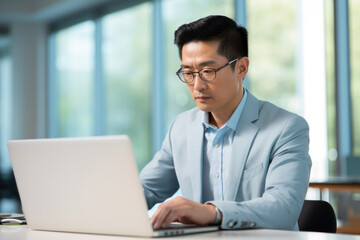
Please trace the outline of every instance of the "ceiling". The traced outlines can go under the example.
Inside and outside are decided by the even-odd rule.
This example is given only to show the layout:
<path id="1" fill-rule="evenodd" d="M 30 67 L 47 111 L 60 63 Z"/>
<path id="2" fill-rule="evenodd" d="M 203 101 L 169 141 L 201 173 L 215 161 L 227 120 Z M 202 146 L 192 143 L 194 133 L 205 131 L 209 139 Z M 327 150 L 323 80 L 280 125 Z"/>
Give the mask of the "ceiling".
<path id="1" fill-rule="evenodd" d="M 6 23 L 13 22 L 47 22 L 81 11 L 92 8 L 110 1 L 111 0 L 0 0 L 0 22 Z"/>

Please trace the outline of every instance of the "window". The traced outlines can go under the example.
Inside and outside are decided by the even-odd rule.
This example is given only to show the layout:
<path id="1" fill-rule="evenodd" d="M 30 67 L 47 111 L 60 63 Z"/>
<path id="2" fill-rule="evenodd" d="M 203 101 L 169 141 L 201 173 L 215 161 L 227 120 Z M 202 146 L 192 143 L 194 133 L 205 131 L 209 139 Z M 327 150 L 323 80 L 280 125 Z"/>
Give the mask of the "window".
<path id="1" fill-rule="evenodd" d="M 334 5 L 332 0 L 324 0 L 325 14 L 325 43 L 326 65 L 326 82 L 327 104 L 327 123 L 328 149 L 329 171 L 329 176 L 334 176 L 338 174 L 338 169 L 336 160 L 338 156 L 336 146 L 337 146 L 336 139 L 336 108 L 335 85 L 335 53 L 334 30 Z"/>
<path id="2" fill-rule="evenodd" d="M 60 137 L 87 136 L 94 134 L 94 111 L 93 107 L 94 103 L 94 71 L 94 32 L 95 30 L 93 21 L 87 21 L 57 32 L 55 42 L 56 48 L 55 65 L 55 69 L 57 105 L 55 106 L 57 110 L 57 123 L 55 136 Z"/>
<path id="3" fill-rule="evenodd" d="M 0 173 L 0 212 L 16 212 L 19 197 L 16 189 L 15 182 L 12 172 L 6 142 L 10 139 L 11 119 L 11 87 L 12 73 L 11 75 L 12 65 L 12 61 L 9 49 L 10 49 L 10 40 L 7 31 L 3 33 L 0 27 L 0 104 Z"/>
<path id="4" fill-rule="evenodd" d="M 9 56 L 3 57 L 0 56 L 0 97 L 1 101 L 0 110 L 0 127 L 1 131 L 0 136 L 0 141 L 1 145 L 0 152 L 1 153 L 0 158 L 0 172 L 3 174 L 7 174 L 10 170 L 10 163 L 7 154 L 7 150 L 6 143 L 9 138 L 10 120 L 10 110 L 9 106 L 10 98 L 10 83 L 11 75 L 10 71 L 11 67 L 11 60 Z"/>
<path id="5" fill-rule="evenodd" d="M 256 0 L 247 2 L 250 65 L 248 77 L 248 89 L 258 97 L 304 117 L 310 126 L 310 141 L 309 152 L 313 161 L 311 178 L 319 178 L 328 176 L 326 113 L 325 69 L 324 36 L 323 14 L 324 10 L 323 2 L 292 1 L 284 0 L 268 1 Z"/>
<path id="6" fill-rule="evenodd" d="M 151 5 L 146 3 L 105 16 L 102 20 L 103 30 L 103 42 L 102 49 L 104 69 L 104 75 L 105 89 L 104 93 L 105 105 L 105 134 L 127 134 L 131 139 L 138 165 L 140 169 L 150 160 L 151 135 L 151 99 L 152 73 L 151 64 L 152 60 L 151 51 Z"/>
<path id="7" fill-rule="evenodd" d="M 86 21 L 53 33 L 49 44 L 55 49 L 53 58 L 55 62 L 54 71 L 50 96 L 53 100 L 49 112 L 55 112 L 55 116 L 50 116 L 52 129 L 51 137 L 74 137 L 81 136 L 127 134 L 132 141 L 138 165 L 140 169 L 150 160 L 150 114 L 151 68 L 151 6 L 148 2 L 110 14 L 100 18 Z"/>
<path id="8" fill-rule="evenodd" d="M 360 156 L 360 126 L 359 122 L 360 116 L 360 109 L 357 104 L 358 104 L 360 97 L 360 48 L 359 44 L 360 40 L 360 23 L 358 15 L 360 11 L 360 1 L 354 0 L 349 0 L 349 22 L 350 60 L 350 77 L 351 81 L 350 85 L 351 93 L 352 113 L 353 143 L 353 155 Z"/>
<path id="9" fill-rule="evenodd" d="M 11 169 L 9 160 L 7 154 L 6 142 L 9 138 L 10 120 L 10 101 L 11 97 L 10 94 L 11 72 L 11 58 L 9 52 L 9 37 L 0 35 L 0 103 L 1 101 L 0 108 L 0 175 L 4 174 L 8 174 Z"/>
<path id="10" fill-rule="evenodd" d="M 275 1 L 252 0 L 247 2 L 249 41 L 249 51 L 250 65 L 248 77 L 249 79 L 248 85 L 252 92 L 258 97 L 274 103 L 288 110 L 299 113 L 299 100 L 301 100 L 297 94 L 296 81 L 296 66 L 295 66 L 298 35 L 296 25 L 296 1 L 275 0 Z"/>

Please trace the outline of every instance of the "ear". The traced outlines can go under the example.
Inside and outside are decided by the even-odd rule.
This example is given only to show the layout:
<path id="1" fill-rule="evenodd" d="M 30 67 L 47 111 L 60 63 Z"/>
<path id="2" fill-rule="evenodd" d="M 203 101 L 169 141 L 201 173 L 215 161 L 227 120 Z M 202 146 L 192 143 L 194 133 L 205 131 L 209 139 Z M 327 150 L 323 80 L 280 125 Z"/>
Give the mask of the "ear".
<path id="1" fill-rule="evenodd" d="M 248 57 L 242 57 L 237 61 L 235 66 L 236 70 L 236 73 L 241 80 L 244 79 L 248 71 L 249 65 L 249 61 Z"/>

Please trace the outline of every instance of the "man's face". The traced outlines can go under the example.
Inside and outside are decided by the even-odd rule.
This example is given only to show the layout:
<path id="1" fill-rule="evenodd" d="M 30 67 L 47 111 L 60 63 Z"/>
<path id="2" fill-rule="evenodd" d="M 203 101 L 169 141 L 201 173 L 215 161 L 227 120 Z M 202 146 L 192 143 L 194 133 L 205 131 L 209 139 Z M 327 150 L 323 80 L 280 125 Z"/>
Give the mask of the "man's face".
<path id="1" fill-rule="evenodd" d="M 240 73 L 239 62 L 241 60 L 238 60 L 233 71 L 230 65 L 216 72 L 216 77 L 212 82 L 207 82 L 201 79 L 198 74 L 195 74 L 193 82 L 186 84 L 195 102 L 200 110 L 210 112 L 214 115 L 230 117 L 242 98 L 243 92 L 242 80 L 245 76 L 246 72 L 244 74 Z M 182 69 L 195 72 L 208 68 L 217 69 L 230 61 L 227 58 L 218 54 L 217 52 L 219 41 L 193 41 L 184 45 L 182 49 Z"/>

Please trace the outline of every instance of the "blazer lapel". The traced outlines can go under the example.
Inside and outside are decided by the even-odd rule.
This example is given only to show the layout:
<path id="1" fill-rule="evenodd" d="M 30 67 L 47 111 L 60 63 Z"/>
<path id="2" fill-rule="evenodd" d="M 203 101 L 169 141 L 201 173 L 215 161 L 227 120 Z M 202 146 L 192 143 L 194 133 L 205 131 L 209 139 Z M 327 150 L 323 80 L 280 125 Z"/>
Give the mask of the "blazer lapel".
<path id="1" fill-rule="evenodd" d="M 240 118 L 234 138 L 233 142 L 232 147 L 231 159 L 228 167 L 224 171 L 224 201 L 234 201 L 236 197 L 246 161 L 254 139 L 259 129 L 253 122 L 258 119 L 258 100 L 252 95 L 248 91 L 248 97 L 244 109 Z"/>
<path id="2" fill-rule="evenodd" d="M 189 164 L 186 166 L 189 166 L 189 173 L 193 197 L 192 200 L 198 202 L 202 202 L 202 195 L 203 170 L 202 172 L 203 164 L 203 138 L 204 132 L 202 124 L 203 116 L 203 112 L 199 111 L 197 114 L 195 121 L 191 123 L 190 131 L 186 134 L 188 134 L 187 150 L 188 148 L 188 158 Z"/>

